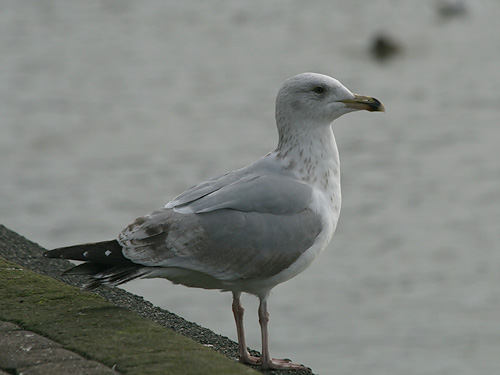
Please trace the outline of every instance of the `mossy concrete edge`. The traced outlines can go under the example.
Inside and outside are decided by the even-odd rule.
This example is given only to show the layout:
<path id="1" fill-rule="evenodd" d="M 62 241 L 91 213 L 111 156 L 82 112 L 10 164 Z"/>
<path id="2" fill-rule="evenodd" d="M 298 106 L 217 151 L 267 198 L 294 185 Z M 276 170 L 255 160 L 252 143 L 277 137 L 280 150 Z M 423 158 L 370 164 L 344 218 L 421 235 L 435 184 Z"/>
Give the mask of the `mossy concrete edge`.
<path id="1" fill-rule="evenodd" d="M 0 257 L 0 319 L 15 323 L 26 329 L 40 334 L 60 343 L 66 348 L 87 358 L 95 360 L 111 367 L 124 374 L 180 374 L 184 375 L 197 374 L 259 374 L 255 370 L 240 364 L 175 332 L 108 302 L 99 296 L 68 285 L 49 277 L 37 274 L 14 263 Z"/>

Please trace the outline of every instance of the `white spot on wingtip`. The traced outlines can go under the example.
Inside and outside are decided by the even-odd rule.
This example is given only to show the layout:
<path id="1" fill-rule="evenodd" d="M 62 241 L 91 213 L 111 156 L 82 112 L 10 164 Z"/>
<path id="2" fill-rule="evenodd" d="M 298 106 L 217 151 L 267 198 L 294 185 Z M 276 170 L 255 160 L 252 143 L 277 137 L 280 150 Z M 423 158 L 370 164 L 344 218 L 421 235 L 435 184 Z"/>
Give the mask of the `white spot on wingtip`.
<path id="1" fill-rule="evenodd" d="M 107 256 L 111 255 L 111 251 L 109 250 L 108 249 L 105 253 L 105 256 Z"/>

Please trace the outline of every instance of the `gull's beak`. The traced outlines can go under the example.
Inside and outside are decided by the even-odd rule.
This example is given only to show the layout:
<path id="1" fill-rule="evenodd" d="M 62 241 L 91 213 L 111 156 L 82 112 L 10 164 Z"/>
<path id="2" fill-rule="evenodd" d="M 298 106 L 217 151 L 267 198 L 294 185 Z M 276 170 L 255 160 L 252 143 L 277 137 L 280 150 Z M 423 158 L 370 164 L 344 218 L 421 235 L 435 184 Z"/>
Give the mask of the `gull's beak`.
<path id="1" fill-rule="evenodd" d="M 352 108 L 358 110 L 376 111 L 385 112 L 385 109 L 382 103 L 378 100 L 372 97 L 358 95 L 354 94 L 355 98 L 351 99 L 340 100 L 340 102 L 345 104 L 348 108 Z"/>

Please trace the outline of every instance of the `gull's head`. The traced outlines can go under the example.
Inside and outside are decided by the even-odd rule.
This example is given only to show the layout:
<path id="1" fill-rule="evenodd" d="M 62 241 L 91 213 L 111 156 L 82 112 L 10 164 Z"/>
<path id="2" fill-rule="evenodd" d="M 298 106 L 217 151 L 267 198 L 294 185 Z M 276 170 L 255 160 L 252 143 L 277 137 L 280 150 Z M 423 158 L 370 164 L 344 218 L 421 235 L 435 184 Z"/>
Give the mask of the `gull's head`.
<path id="1" fill-rule="evenodd" d="M 287 79 L 278 93 L 276 101 L 276 116 L 279 128 L 284 122 L 289 126 L 296 124 L 314 126 L 319 126 L 328 125 L 334 120 L 344 114 L 358 110 L 377 111 L 384 111 L 384 107 L 381 102 L 374 98 L 354 94 L 335 79 L 325 75 L 314 73 L 303 73 Z"/>

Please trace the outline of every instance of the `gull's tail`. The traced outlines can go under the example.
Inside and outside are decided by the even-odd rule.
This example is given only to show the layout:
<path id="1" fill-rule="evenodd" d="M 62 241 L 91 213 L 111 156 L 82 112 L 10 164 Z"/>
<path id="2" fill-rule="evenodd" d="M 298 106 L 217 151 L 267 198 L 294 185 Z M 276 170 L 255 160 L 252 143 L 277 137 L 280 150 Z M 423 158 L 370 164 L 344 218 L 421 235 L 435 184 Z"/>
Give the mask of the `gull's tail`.
<path id="1" fill-rule="evenodd" d="M 134 263 L 123 256 L 122 247 L 116 240 L 91 243 L 59 248 L 42 253 L 44 257 L 66 259 L 71 260 L 84 261 L 85 263 L 76 266 L 64 272 L 64 274 L 77 275 L 87 275 L 92 278 L 84 285 L 83 289 L 89 290 L 94 289 L 102 285 L 107 285 L 116 286 L 132 280 L 138 278 L 144 277 L 151 272 L 147 267 Z"/>

